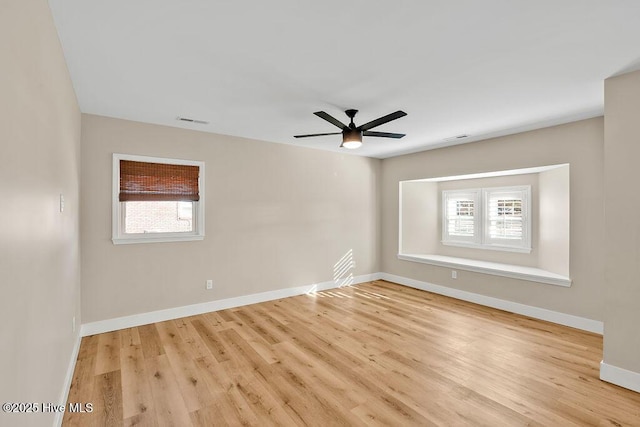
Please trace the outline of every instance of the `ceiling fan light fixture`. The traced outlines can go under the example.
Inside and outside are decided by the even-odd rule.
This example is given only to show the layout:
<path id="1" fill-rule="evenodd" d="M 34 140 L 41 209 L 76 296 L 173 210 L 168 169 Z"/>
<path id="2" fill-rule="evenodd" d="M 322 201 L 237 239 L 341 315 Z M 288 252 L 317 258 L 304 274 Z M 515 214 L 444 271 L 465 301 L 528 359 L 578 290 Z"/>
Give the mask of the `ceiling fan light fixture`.
<path id="1" fill-rule="evenodd" d="M 324 111 L 317 111 L 313 114 L 341 129 L 342 132 L 322 133 L 299 135 L 294 135 L 294 138 L 302 138 L 342 134 L 343 140 L 340 146 L 349 149 L 358 149 L 362 144 L 362 140 L 363 136 L 372 137 L 400 139 L 406 134 L 372 131 L 370 130 L 379 126 L 407 115 L 404 111 L 399 110 L 395 112 L 379 118 L 359 126 L 355 126 L 354 118 L 358 110 L 350 109 L 344 112 L 350 118 L 350 122 L 347 126 Z"/>
<path id="2" fill-rule="evenodd" d="M 362 144 L 362 132 L 358 131 L 354 129 L 345 129 L 343 132 L 343 141 L 341 147 L 349 149 L 355 149 L 359 148 Z"/>
<path id="3" fill-rule="evenodd" d="M 342 147 L 349 149 L 355 149 L 359 148 L 362 144 L 362 142 L 360 141 L 355 140 L 353 141 L 346 141 L 342 143 Z"/>

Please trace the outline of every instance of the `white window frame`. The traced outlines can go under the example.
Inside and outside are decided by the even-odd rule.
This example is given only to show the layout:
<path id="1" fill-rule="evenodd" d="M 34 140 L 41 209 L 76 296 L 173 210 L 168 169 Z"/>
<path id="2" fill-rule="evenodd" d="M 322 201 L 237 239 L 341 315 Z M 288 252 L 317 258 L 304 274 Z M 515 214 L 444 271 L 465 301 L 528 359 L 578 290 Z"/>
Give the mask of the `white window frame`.
<path id="1" fill-rule="evenodd" d="M 464 246 L 477 246 L 479 242 L 479 237 L 482 231 L 481 224 L 482 219 L 481 198 L 481 189 L 466 189 L 464 190 L 454 190 L 442 191 L 442 243 L 447 245 Z M 448 208 L 449 200 L 459 198 L 470 199 L 474 201 L 474 236 L 459 236 L 449 234 L 448 225 Z"/>
<path id="2" fill-rule="evenodd" d="M 112 203 L 112 244 L 160 243 L 160 242 L 192 241 L 203 240 L 205 235 L 205 164 L 201 161 L 197 161 L 114 153 L 113 160 Z M 147 233 L 124 233 L 125 217 L 125 202 L 120 202 L 119 198 L 120 186 L 120 160 L 125 160 L 152 163 L 199 166 L 199 201 L 194 202 L 193 217 L 193 231 L 189 232 Z"/>
<path id="3" fill-rule="evenodd" d="M 498 187 L 475 189 L 449 190 L 442 191 L 442 205 L 441 209 L 442 237 L 441 241 L 442 245 L 482 249 L 526 253 L 531 253 L 531 186 L 511 186 L 509 187 Z M 507 196 L 522 198 L 523 236 L 521 240 L 502 239 L 492 238 L 489 234 L 489 198 L 498 192 Z M 474 210 L 474 238 L 461 236 L 450 236 L 447 231 L 448 218 L 447 211 L 448 200 L 457 197 L 468 197 L 475 195 Z"/>

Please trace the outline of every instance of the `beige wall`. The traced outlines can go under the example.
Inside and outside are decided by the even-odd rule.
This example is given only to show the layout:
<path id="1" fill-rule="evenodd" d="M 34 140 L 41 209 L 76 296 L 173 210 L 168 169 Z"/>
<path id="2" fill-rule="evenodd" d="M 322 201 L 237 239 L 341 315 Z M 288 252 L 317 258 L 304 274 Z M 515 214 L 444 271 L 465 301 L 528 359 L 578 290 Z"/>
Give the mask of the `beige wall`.
<path id="1" fill-rule="evenodd" d="M 596 320 L 603 319 L 602 284 L 604 279 L 603 250 L 604 237 L 603 192 L 603 118 L 587 120 L 489 140 L 385 159 L 382 165 L 382 271 L 414 279 Z M 571 206 L 570 229 L 570 275 L 573 280 L 572 286 L 567 288 L 463 271 L 458 271 L 458 279 L 451 279 L 449 269 L 397 259 L 398 239 L 398 181 L 534 167 L 570 163 L 570 202 Z"/>
<path id="2" fill-rule="evenodd" d="M 401 183 L 402 207 L 401 229 L 402 237 L 399 251 L 406 254 L 431 254 L 436 253 L 439 242 L 438 227 L 438 186 L 436 182 L 415 181 Z"/>
<path id="3" fill-rule="evenodd" d="M 0 202 L 0 329 L 0 402 L 44 402 L 61 403 L 64 381 L 78 333 L 72 333 L 72 316 L 80 323 L 79 220 L 80 114 L 47 0 L 3 0 L 0 4 Z M 53 414 L 6 414 L 0 411 L 0 426 L 52 425 Z M 59 212 L 59 193 L 65 196 L 66 207 L 63 213 Z"/>
<path id="4" fill-rule="evenodd" d="M 604 287 L 606 290 L 604 350 L 604 362 L 617 367 L 640 373 L 640 334 L 638 330 L 640 323 L 640 225 L 638 221 L 640 209 L 638 178 L 640 151 L 640 71 L 605 80 L 605 159 L 606 265 L 606 279 Z M 619 207 L 624 202 L 624 209 Z"/>
<path id="5" fill-rule="evenodd" d="M 88 322 L 332 280 L 334 266 L 348 251 L 352 251 L 355 264 L 352 275 L 370 274 L 379 271 L 379 192 L 380 160 L 333 153 L 310 149 L 88 115 L 82 115 L 82 246 L 83 320 Z M 205 241 L 124 245 L 113 245 L 111 239 L 112 156 L 113 152 L 205 161 L 206 174 L 206 236 Z M 214 290 L 205 290 L 206 279 L 214 279 Z"/>
<path id="6" fill-rule="evenodd" d="M 538 266 L 542 269 L 567 276 L 570 275 L 570 189 L 570 166 L 564 166 L 539 173 L 539 189 L 538 206 L 539 218 L 537 242 L 539 257 Z"/>

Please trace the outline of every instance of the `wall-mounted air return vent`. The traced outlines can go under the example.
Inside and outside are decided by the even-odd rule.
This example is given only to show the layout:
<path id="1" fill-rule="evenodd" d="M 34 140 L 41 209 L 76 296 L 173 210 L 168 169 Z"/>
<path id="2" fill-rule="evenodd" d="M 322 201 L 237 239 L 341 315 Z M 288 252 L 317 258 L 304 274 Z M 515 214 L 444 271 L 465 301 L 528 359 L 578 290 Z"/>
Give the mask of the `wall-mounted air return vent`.
<path id="1" fill-rule="evenodd" d="M 194 119 L 186 117 L 182 117 L 178 116 L 176 119 L 176 120 L 186 122 L 200 124 L 209 124 L 209 122 L 207 121 Z"/>

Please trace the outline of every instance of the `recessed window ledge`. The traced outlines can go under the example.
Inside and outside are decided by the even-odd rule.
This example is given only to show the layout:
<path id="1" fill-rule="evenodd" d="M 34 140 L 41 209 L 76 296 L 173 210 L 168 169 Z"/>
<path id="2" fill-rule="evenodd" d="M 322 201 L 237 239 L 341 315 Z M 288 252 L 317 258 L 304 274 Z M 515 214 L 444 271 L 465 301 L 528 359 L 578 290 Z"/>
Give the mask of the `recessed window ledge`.
<path id="1" fill-rule="evenodd" d="M 553 285 L 567 287 L 571 287 L 571 281 L 570 277 L 565 276 L 541 269 L 510 264 L 505 264 L 453 257 L 429 254 L 398 254 L 398 259 L 433 265 L 442 267 L 453 268 L 480 273 L 531 281 Z"/>
<path id="2" fill-rule="evenodd" d="M 204 240 L 204 235 L 183 235 L 181 236 L 168 236 L 146 237 L 140 237 L 112 238 L 113 245 L 129 244 L 152 243 L 182 242 L 185 241 L 199 241 Z"/>

